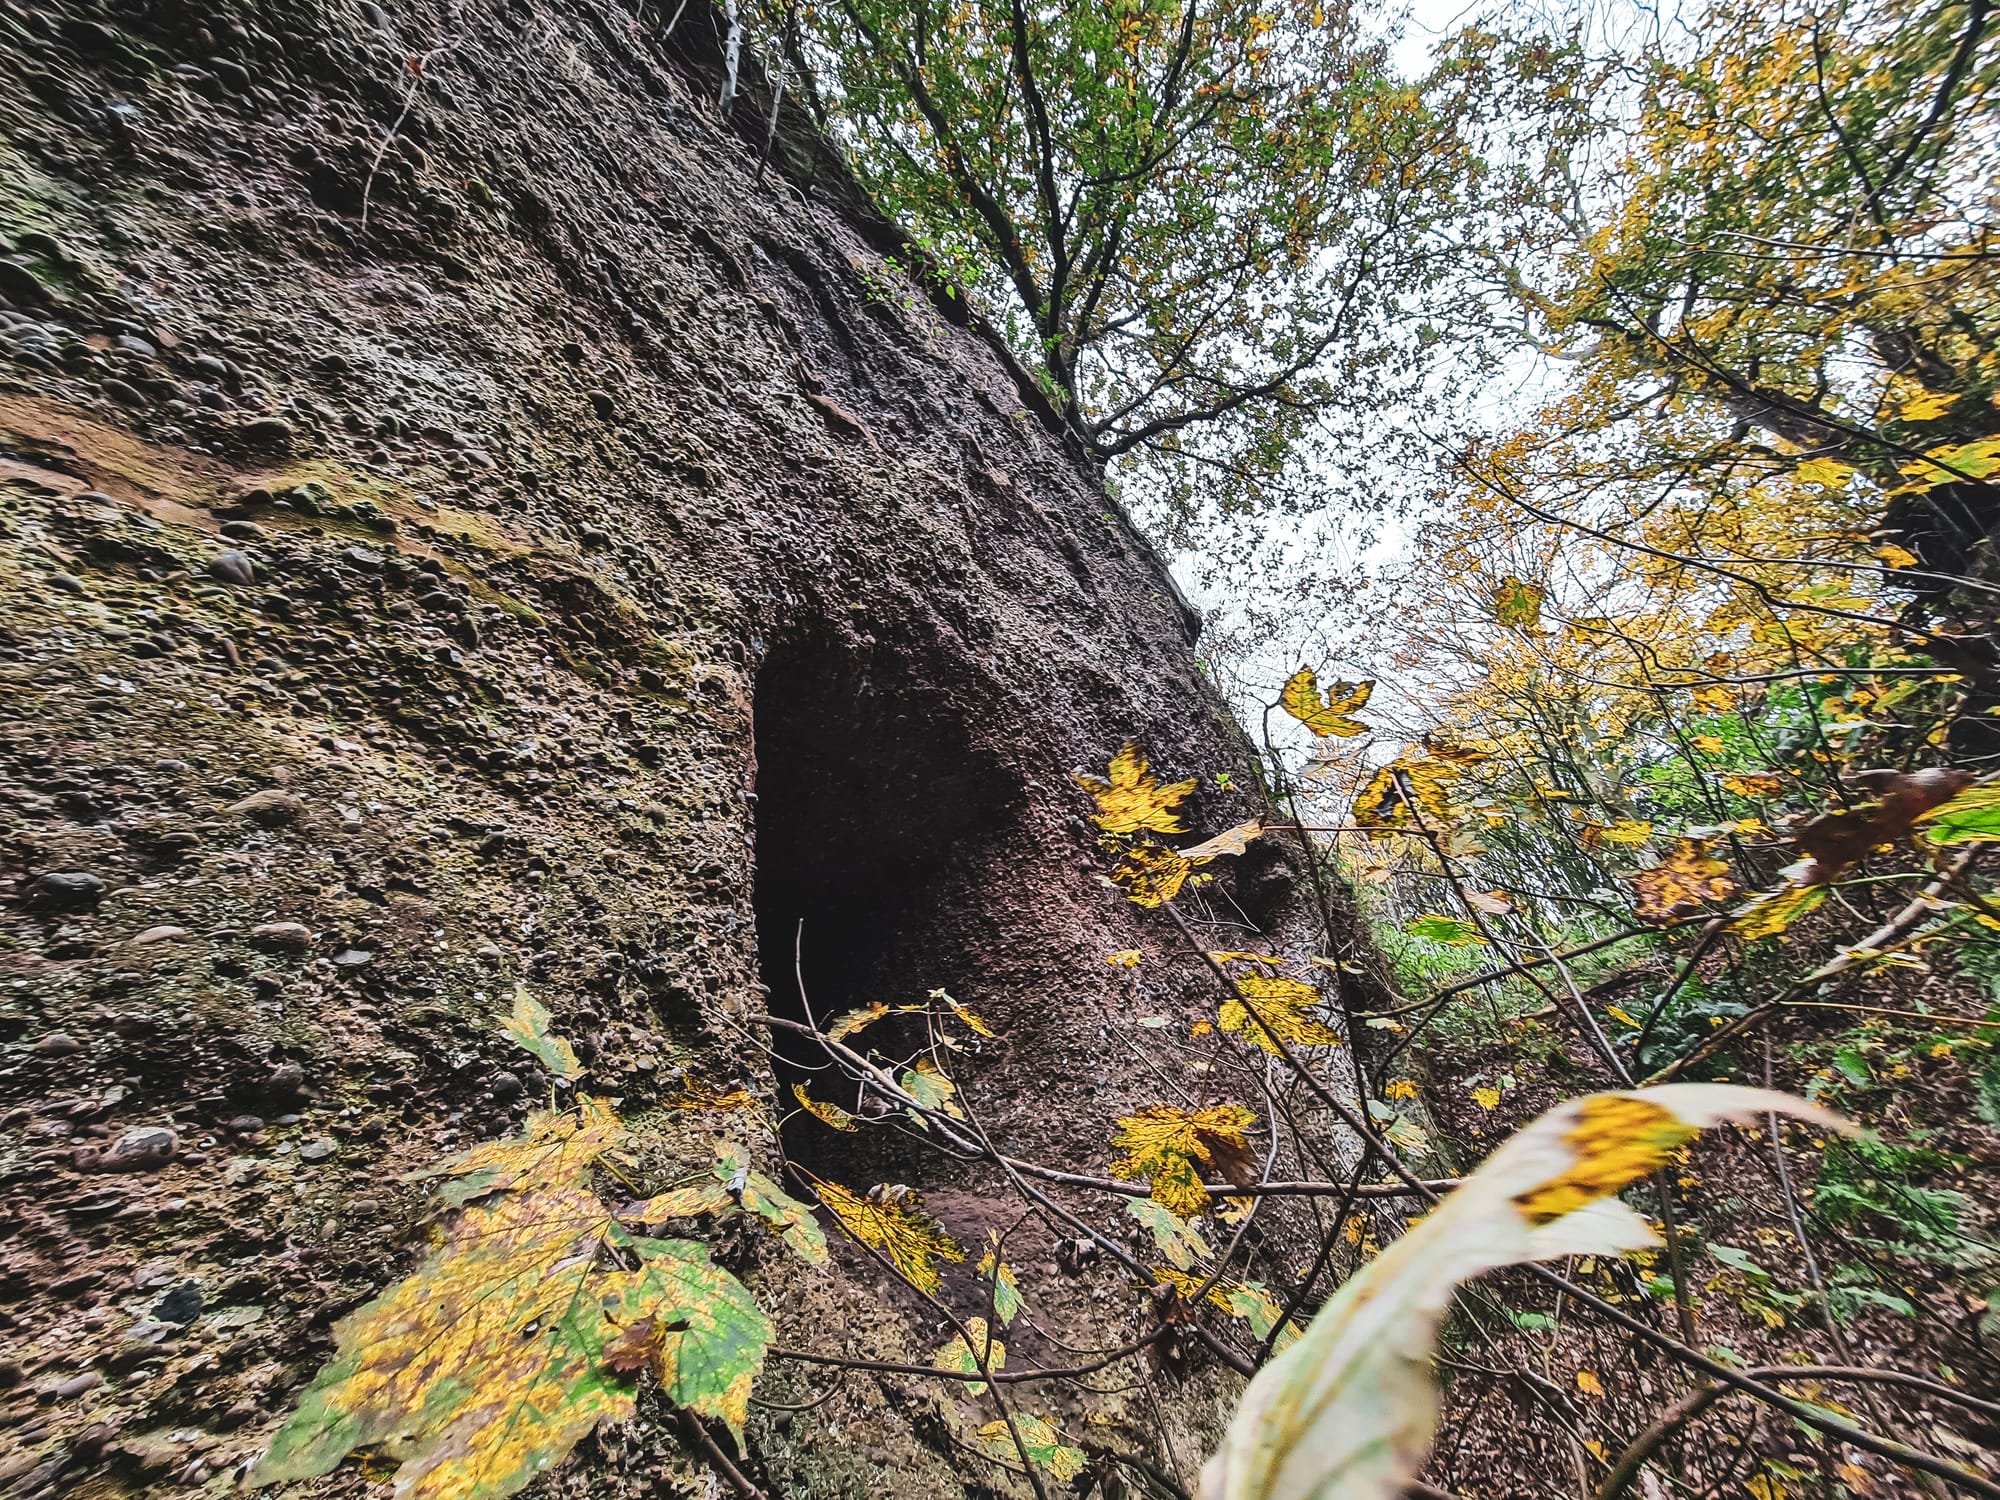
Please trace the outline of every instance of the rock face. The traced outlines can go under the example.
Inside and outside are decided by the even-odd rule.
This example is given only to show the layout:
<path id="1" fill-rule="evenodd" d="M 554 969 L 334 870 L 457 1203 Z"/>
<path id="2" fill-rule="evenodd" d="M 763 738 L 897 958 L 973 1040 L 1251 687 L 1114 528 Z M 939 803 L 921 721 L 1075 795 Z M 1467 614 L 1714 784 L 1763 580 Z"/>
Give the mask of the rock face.
<path id="1" fill-rule="evenodd" d="M 0 3 L 0 669 L 5 898 L 0 908 L 0 1343 L 0 1488 L 20 1496 L 215 1485 L 257 1451 L 331 1348 L 330 1323 L 414 1264 L 430 1200 L 403 1175 L 519 1125 L 550 1084 L 493 1020 L 525 984 L 647 1138 L 646 1176 L 673 1181 L 722 1133 L 791 1160 L 854 1188 L 909 1180 L 966 1245 L 1020 1216 L 996 1179 L 876 1132 L 836 1136 L 790 1108 L 803 1057 L 747 1018 L 837 1011 L 946 989 L 993 1025 L 959 1070 L 966 1099 L 1011 1154 L 1102 1177 L 1111 1119 L 1164 1093 L 1121 1033 L 1140 1015 L 1185 1030 L 1216 998 L 1174 929 L 1109 892 L 1076 771 L 1139 739 L 1165 775 L 1200 777 L 1189 826 L 1213 830 L 1254 815 L 1247 746 L 1195 668 L 1187 608 L 994 342 L 884 258 L 895 243 L 789 113 L 765 169 L 758 97 L 717 118 L 715 16 L 694 0 L 673 36 L 597 0 Z M 744 1467 L 770 1495 L 986 1494 L 1017 1483 L 956 1446 L 955 1388 L 772 1360 Z M 790 1346 L 926 1364 L 939 1319 L 846 1246 L 817 1274 L 748 1239 L 733 1254 Z M 1187 1480 L 1226 1405 L 1201 1368 L 1161 1379 L 1166 1438 L 1139 1431 L 1150 1396 L 1050 1393 L 1049 1416 Z M 1081 1345 L 1129 1340 L 1145 1314 L 1110 1261 L 1062 1274 L 1047 1231 L 1030 1222 L 1010 1243 L 1042 1325 Z M 711 1494 L 709 1466 L 660 1416 L 590 1443 L 546 1485 L 591 1493 Z M 1288 857 L 1269 840 L 1217 880 L 1215 907 L 1295 948 L 1306 940 Z M 1120 1238 L 1130 1225 L 1103 1194 L 1064 1200 Z M 981 1305 L 968 1265 L 944 1290 L 963 1313 Z M 1065 1356 L 1023 1325 L 1016 1361 Z M 743 1087 L 757 1110 L 686 1108 Z M 310 1492 L 362 1493 L 351 1464 Z"/>

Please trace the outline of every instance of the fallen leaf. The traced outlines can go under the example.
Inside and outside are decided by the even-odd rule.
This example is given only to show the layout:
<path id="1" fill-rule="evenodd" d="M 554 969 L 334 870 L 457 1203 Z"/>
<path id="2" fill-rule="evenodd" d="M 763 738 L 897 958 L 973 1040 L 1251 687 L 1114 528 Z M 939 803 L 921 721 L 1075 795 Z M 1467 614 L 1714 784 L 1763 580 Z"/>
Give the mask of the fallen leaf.
<path id="1" fill-rule="evenodd" d="M 584 1071 L 568 1040 L 548 1033 L 551 1014 L 525 987 L 516 985 L 512 1014 L 500 1019 L 502 1030 L 512 1040 L 542 1063 L 556 1079 L 568 1081 L 581 1077 Z"/>
<path id="2" fill-rule="evenodd" d="M 1143 844 L 1127 850 L 1110 877 L 1114 883 L 1126 889 L 1132 902 L 1144 908 L 1156 908 L 1174 899 L 1195 867 L 1194 863 L 1173 850 L 1157 844 Z"/>

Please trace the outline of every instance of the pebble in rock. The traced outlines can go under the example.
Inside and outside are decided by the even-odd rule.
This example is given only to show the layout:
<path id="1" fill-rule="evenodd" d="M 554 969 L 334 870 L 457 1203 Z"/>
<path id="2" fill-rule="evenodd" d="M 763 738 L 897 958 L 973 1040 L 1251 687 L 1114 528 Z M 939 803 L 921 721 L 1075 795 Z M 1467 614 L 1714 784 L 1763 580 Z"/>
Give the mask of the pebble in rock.
<path id="1" fill-rule="evenodd" d="M 382 567 L 385 559 L 382 554 L 371 549 L 357 545 L 346 549 L 343 555 L 349 564 L 364 571 L 376 571 Z"/>
<path id="2" fill-rule="evenodd" d="M 35 1054 L 46 1057 L 61 1057 L 73 1055 L 83 1050 L 83 1044 L 71 1034 L 59 1030 L 45 1034 L 35 1042 L 32 1049 Z"/>
<path id="3" fill-rule="evenodd" d="M 184 1325 L 193 1323 L 203 1312 L 204 1302 L 198 1281 L 188 1280 L 173 1287 L 151 1309 L 150 1316 L 162 1322 Z"/>
<path id="4" fill-rule="evenodd" d="M 132 940 L 133 945 L 149 945 L 154 943 L 187 939 L 192 934 L 184 927 L 169 925 L 162 925 L 147 929 L 136 935 Z"/>
<path id="5" fill-rule="evenodd" d="M 281 789 L 271 788 L 254 793 L 231 806 L 228 811 L 248 818 L 263 827 L 278 827 L 295 821 L 305 810 L 305 802 L 295 794 Z"/>
<path id="6" fill-rule="evenodd" d="M 312 932 L 304 925 L 296 922 L 271 922 L 254 927 L 247 936 L 251 944 L 262 949 L 298 953 L 310 950 L 313 940 Z"/>
<path id="7" fill-rule="evenodd" d="M 297 1090 L 303 1085 L 305 1076 L 302 1064 L 288 1061 L 275 1065 L 267 1079 L 267 1087 L 276 1090 Z M 282 1116 L 281 1123 L 285 1123 Z"/>
<path id="8" fill-rule="evenodd" d="M 362 968 L 372 962 L 375 955 L 371 950 L 348 948 L 333 957 L 332 962 L 338 967 L 350 969 Z"/>
<path id="9" fill-rule="evenodd" d="M 328 1137 L 320 1137 L 307 1142 L 300 1147 L 298 1154 L 302 1160 L 315 1162 L 323 1160 L 333 1155 L 337 1149 L 337 1143 Z"/>
<path id="10" fill-rule="evenodd" d="M 210 576 L 222 582 L 238 586 L 249 586 L 256 581 L 255 567 L 243 552 L 229 548 L 219 553 L 209 562 L 207 570 Z"/>
<path id="11" fill-rule="evenodd" d="M 81 871 L 47 872 L 30 883 L 26 895 L 27 904 L 33 907 L 56 910 L 78 910 L 94 907 L 107 893 L 106 883 L 97 875 Z"/>
<path id="12" fill-rule="evenodd" d="M 145 406 L 148 398 L 138 388 L 119 378 L 113 377 L 103 380 L 101 389 L 104 395 L 110 399 L 124 405 L 135 407 Z"/>
<path id="13" fill-rule="evenodd" d="M 221 534 L 234 540 L 251 541 L 264 541 L 269 539 L 270 533 L 266 528 L 253 521 L 239 520 L 224 521 L 220 528 Z"/>
<path id="14" fill-rule="evenodd" d="M 249 443 L 276 447 L 289 445 L 294 435 L 294 428 L 287 419 L 276 416 L 266 416 L 251 420 L 238 429 L 240 436 Z"/>
<path id="15" fill-rule="evenodd" d="M 153 1171 L 165 1166 L 172 1158 L 178 1147 L 178 1138 L 174 1131 L 165 1127 L 138 1127 L 124 1132 L 97 1160 L 98 1171 L 115 1173 Z"/>
<path id="16" fill-rule="evenodd" d="M 264 1125 L 262 1118 L 251 1114 L 245 1114 L 230 1118 L 225 1127 L 231 1132 L 240 1135 L 250 1135 L 262 1130 Z"/>

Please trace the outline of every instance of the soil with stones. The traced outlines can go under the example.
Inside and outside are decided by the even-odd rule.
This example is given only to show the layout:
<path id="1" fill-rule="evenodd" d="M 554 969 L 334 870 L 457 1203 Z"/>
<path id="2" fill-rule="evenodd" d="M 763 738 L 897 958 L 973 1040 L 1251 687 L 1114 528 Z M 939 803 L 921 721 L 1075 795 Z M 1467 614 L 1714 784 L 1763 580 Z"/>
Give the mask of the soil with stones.
<path id="1" fill-rule="evenodd" d="M 1012 364 L 960 304 L 925 292 L 824 146 L 787 110 L 767 147 L 762 94 L 718 118 L 716 16 L 695 0 L 674 32 L 593 0 L 0 1 L 0 968 L 0 1493 L 22 1496 L 228 1490 L 331 1350 L 331 1323 L 413 1266 L 433 1204 L 405 1174 L 519 1126 L 550 1085 L 493 1021 L 524 983 L 645 1136 L 638 1171 L 670 1181 L 724 1132 L 778 1157 L 755 1112 L 700 1107 L 747 1088 L 797 1161 L 854 1188 L 911 1179 L 965 1245 L 1017 1218 L 984 1170 L 952 1166 L 885 1131 L 838 1137 L 789 1108 L 809 1063 L 746 1019 L 951 993 L 993 1026 L 960 1060 L 965 1100 L 1012 1154 L 1102 1177 L 1111 1119 L 1162 1097 L 1161 1064 L 1111 1040 L 1119 1019 L 1212 1015 L 1214 990 L 1174 929 L 1110 891 L 1076 772 L 1137 738 L 1167 776 L 1200 778 L 1189 827 L 1214 831 L 1254 814 L 1247 747 L 1196 668 L 1187 606 Z M 1018 1479 L 966 1453 L 955 1389 L 771 1360 L 744 1469 L 768 1494 L 838 1496 L 1024 1492 Z M 927 1363 L 940 1325 L 848 1246 L 819 1274 L 748 1238 L 716 1249 L 756 1287 L 786 1346 Z M 1070 1389 L 1049 1412 L 1095 1455 L 1119 1446 L 1187 1482 L 1234 1387 L 1196 1368 L 1095 1397 Z M 1130 1338 L 1146 1316 L 1118 1269 L 1066 1259 L 1033 1224 L 1014 1243 L 1038 1322 L 1015 1333 L 1017 1361 Z M 596 1439 L 540 1486 L 577 1493 L 713 1494 L 714 1474 L 658 1413 Z M 1205 897 L 1245 933 L 1303 941 L 1294 870 L 1269 839 Z M 983 1296 L 967 1265 L 950 1270 L 944 1295 L 969 1312 Z M 360 1493 L 368 1472 L 349 1464 L 310 1493 Z M 1109 1233 L 1125 1221 L 1101 1195 L 1073 1200 Z"/>

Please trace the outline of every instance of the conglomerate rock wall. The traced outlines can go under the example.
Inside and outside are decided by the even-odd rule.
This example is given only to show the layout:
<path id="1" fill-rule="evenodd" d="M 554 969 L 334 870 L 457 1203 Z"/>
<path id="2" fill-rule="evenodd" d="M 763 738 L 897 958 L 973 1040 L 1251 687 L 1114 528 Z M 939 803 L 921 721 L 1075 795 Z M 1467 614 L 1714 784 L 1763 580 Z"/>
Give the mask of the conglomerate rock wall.
<path id="1" fill-rule="evenodd" d="M 550 1084 L 492 1020 L 526 985 L 647 1142 L 634 1171 L 670 1179 L 726 1132 L 777 1160 L 756 1112 L 688 1107 L 746 1088 L 799 1162 L 852 1188 L 909 1180 L 966 1245 L 1019 1217 L 994 1177 L 878 1133 L 838 1137 L 789 1111 L 803 1059 L 746 1017 L 837 1010 L 948 989 L 998 1033 L 960 1061 L 966 1103 L 1014 1155 L 1103 1176 L 1110 1121 L 1190 1076 L 1130 1046 L 1135 1016 L 1185 1030 L 1216 997 L 1174 930 L 1105 889 L 1088 799 L 1070 777 L 1137 738 L 1166 776 L 1199 776 L 1190 826 L 1215 830 L 1255 813 L 1246 744 L 1195 667 L 1187 607 L 1014 367 L 961 309 L 915 284 L 828 150 L 788 111 L 765 161 L 762 95 L 718 118 L 715 15 L 697 3 L 677 26 L 597 0 L 0 1 L 0 1208 L 0 1493 L 225 1492 L 328 1355 L 331 1323 L 414 1265 L 431 1203 L 406 1174 L 520 1125 Z M 951 1388 L 773 1360 L 758 1388 L 745 1471 L 774 1496 L 942 1495 L 1020 1487 L 956 1446 Z M 848 1246 L 817 1273 L 744 1235 L 716 1246 L 774 1312 L 782 1345 L 922 1363 L 941 1339 L 935 1318 Z M 1212 1372 L 1059 1397 L 1070 1430 L 1188 1478 L 1232 1389 Z M 1046 1230 L 1029 1223 L 1013 1242 L 1040 1326 L 1079 1346 L 1128 1338 L 1143 1312 L 1112 1263 L 1060 1269 Z M 712 1472 L 659 1420 L 595 1438 L 543 1485 L 592 1493 L 711 1494 Z M 1299 876 L 1270 839 L 1203 898 L 1242 933 L 1304 943 Z M 369 1473 L 351 1464 L 305 1491 L 359 1494 Z M 1129 1229 L 1102 1196 L 1073 1202 L 1110 1233 Z M 1024 1323 L 1015 1359 L 1065 1357 Z M 954 1267 L 943 1295 L 977 1307 L 969 1267 Z"/>

